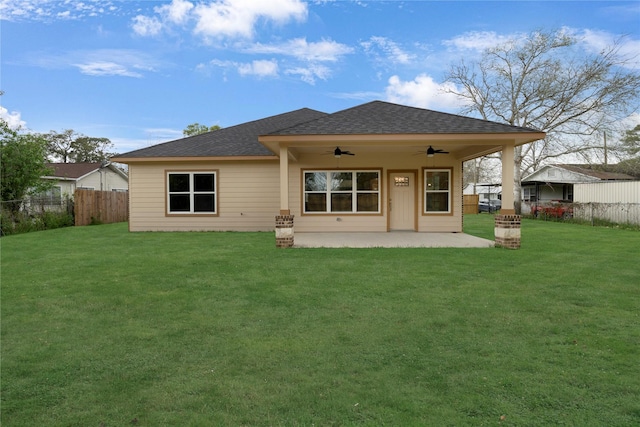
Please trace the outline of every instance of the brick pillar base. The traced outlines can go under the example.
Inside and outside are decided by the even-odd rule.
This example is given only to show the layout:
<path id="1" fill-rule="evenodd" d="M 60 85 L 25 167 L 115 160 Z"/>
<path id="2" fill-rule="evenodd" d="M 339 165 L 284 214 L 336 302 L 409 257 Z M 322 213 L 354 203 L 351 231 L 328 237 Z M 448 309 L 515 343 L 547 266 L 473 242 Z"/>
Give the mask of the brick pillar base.
<path id="1" fill-rule="evenodd" d="M 275 217 L 276 221 L 275 229 L 276 241 L 276 247 L 281 248 L 288 248 L 293 247 L 294 243 L 294 215 L 278 215 Z"/>
<path id="2" fill-rule="evenodd" d="M 497 214 L 495 217 L 495 226 L 494 230 L 495 238 L 495 246 L 511 249 L 519 249 L 521 245 L 521 216 L 513 214 Z"/>

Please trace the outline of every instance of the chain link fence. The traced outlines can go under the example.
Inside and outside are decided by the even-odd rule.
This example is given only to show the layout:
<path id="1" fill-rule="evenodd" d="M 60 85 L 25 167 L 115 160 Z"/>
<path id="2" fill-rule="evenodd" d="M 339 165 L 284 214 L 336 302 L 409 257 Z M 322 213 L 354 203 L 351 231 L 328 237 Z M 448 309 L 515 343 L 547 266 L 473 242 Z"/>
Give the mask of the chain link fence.
<path id="1" fill-rule="evenodd" d="M 46 196 L 42 197 L 33 197 L 22 200 L 18 200 L 4 201 L 0 202 L 0 235 L 5 235 L 16 234 L 65 227 L 74 225 L 74 200 L 70 197 L 55 197 Z"/>
<path id="2" fill-rule="evenodd" d="M 589 223 L 592 225 L 602 225 L 615 224 L 619 225 L 640 226 L 640 203 L 600 203 L 596 202 L 580 203 L 541 203 L 532 203 L 525 207 L 523 205 L 523 213 L 528 213 L 524 210 L 527 209 L 529 214 L 536 218 L 546 220 L 571 220 Z"/>

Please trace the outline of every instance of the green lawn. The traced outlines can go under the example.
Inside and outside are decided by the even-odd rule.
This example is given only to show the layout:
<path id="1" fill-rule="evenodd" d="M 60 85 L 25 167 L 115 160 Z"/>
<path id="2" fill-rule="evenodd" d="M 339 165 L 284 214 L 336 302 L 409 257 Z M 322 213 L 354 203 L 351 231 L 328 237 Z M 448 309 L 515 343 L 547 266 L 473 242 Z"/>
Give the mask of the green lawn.
<path id="1" fill-rule="evenodd" d="M 522 249 L 275 249 L 274 233 L 128 233 L 126 224 L 67 228 L 1 238 L 1 348 L 2 426 L 177 426 L 500 425 L 632 426 L 640 424 L 640 232 L 528 220 L 522 220 Z M 465 229 L 471 234 L 492 238 L 492 215 L 466 216 Z"/>

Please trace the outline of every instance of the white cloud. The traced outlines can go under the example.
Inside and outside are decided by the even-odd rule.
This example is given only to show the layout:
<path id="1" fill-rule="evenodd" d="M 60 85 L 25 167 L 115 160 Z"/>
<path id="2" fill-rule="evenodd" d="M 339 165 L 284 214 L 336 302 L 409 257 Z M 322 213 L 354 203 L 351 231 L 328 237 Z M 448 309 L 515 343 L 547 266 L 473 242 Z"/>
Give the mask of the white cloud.
<path id="1" fill-rule="evenodd" d="M 631 115 L 621 120 L 620 122 L 622 129 L 627 130 L 632 129 L 639 125 L 640 125 L 640 113 L 632 113 Z"/>
<path id="2" fill-rule="evenodd" d="M 10 112 L 4 107 L 0 106 L 0 118 L 4 120 L 11 129 L 16 130 L 26 127 L 26 122 L 21 119 L 21 113 L 14 111 Z"/>
<path id="3" fill-rule="evenodd" d="M 174 0 L 168 5 L 162 5 L 164 6 L 153 8 L 156 12 L 164 16 L 166 20 L 173 23 L 180 24 L 184 24 L 189 18 L 189 12 L 195 7 L 191 2 L 184 0 Z"/>
<path id="4" fill-rule="evenodd" d="M 151 37 L 159 35 L 169 26 L 174 24 L 179 25 L 184 25 L 191 17 L 190 13 L 194 8 L 194 4 L 186 0 L 173 0 L 170 4 L 154 7 L 154 12 L 159 16 L 152 16 L 138 15 L 133 18 L 132 28 L 135 33 L 144 37 Z"/>
<path id="5" fill-rule="evenodd" d="M 580 31 L 574 30 L 572 35 L 579 39 L 587 52 L 594 53 L 599 53 L 618 44 L 620 60 L 626 61 L 625 67 L 633 69 L 640 69 L 640 40 L 635 40 L 629 37 L 621 37 L 605 31 L 591 30 L 587 29 Z"/>
<path id="6" fill-rule="evenodd" d="M 132 27 L 135 33 L 139 35 L 144 37 L 149 36 L 155 36 L 161 33 L 163 27 L 161 22 L 157 18 L 140 15 L 134 17 Z"/>
<path id="7" fill-rule="evenodd" d="M 447 93 L 447 90 L 455 90 L 455 85 L 447 82 L 440 84 L 434 81 L 433 78 L 425 74 L 421 74 L 411 81 L 403 81 L 395 75 L 388 79 L 388 85 L 385 90 L 387 100 L 391 102 L 444 111 L 456 112 L 462 105 L 461 100 L 453 94 Z"/>
<path id="8" fill-rule="evenodd" d="M 314 85 L 317 79 L 326 80 L 330 77 L 331 73 L 330 69 L 324 65 L 318 64 L 311 64 L 306 67 L 297 67 L 291 68 L 286 70 L 285 73 L 289 75 L 295 75 L 300 76 L 301 80 L 309 84 Z"/>
<path id="9" fill-rule="evenodd" d="M 208 38 L 249 38 L 253 37 L 255 24 L 261 19 L 283 24 L 292 19 L 302 21 L 306 19 L 308 14 L 307 5 L 299 0 L 219 0 L 204 4 L 199 4 L 194 10 L 197 22 L 194 32 Z"/>
<path id="10" fill-rule="evenodd" d="M 443 42 L 444 45 L 457 50 L 463 50 L 482 51 L 486 49 L 508 41 L 523 36 L 518 34 L 506 35 L 500 35 L 492 31 L 481 31 L 476 32 L 468 32 Z"/>
<path id="11" fill-rule="evenodd" d="M 300 60 L 313 62 L 317 61 L 324 62 L 336 62 L 340 57 L 353 52 L 352 48 L 346 45 L 330 40 L 323 40 L 319 42 L 307 42 L 306 38 L 297 38 L 278 44 L 267 45 L 258 43 L 243 50 L 248 53 L 277 54 L 292 56 Z"/>
<path id="12" fill-rule="evenodd" d="M 225 70 L 235 70 L 242 76 L 273 77 L 277 77 L 279 72 L 279 67 L 276 60 L 257 60 L 246 63 L 227 60 L 221 60 L 215 59 L 206 64 L 200 64 L 196 66 L 196 70 L 207 73 L 210 67 L 216 67 Z"/>
<path id="13" fill-rule="evenodd" d="M 53 0 L 0 0 L 0 19 L 11 21 L 28 21 L 45 22 L 52 21 L 56 19 L 67 20 L 73 20 L 110 14 L 113 14 L 119 10 L 111 0 L 93 0 L 89 2 L 81 2 Z"/>
<path id="14" fill-rule="evenodd" d="M 371 55 L 375 58 L 377 62 L 384 63 L 389 62 L 393 64 L 409 64 L 415 59 L 415 55 L 406 52 L 396 43 L 385 37 L 372 36 L 369 40 L 361 43 L 361 45 L 364 49 L 366 53 Z M 381 55 L 378 51 L 382 51 Z"/>
<path id="15" fill-rule="evenodd" d="M 132 28 L 136 34 L 143 36 L 155 36 L 175 25 L 184 25 L 190 21 L 195 21 L 193 32 L 208 41 L 213 39 L 234 38 L 250 39 L 254 36 L 256 24 L 261 21 L 269 21 L 278 24 L 284 24 L 292 20 L 302 21 L 306 19 L 308 12 L 306 3 L 300 0 L 220 0 L 201 2 L 196 5 L 188 0 L 174 0 L 169 4 L 153 8 L 155 16 L 138 15 L 133 20 Z"/>
<path id="16" fill-rule="evenodd" d="M 278 65 L 277 61 L 273 60 L 255 60 L 250 63 L 240 64 L 238 67 L 238 72 L 242 75 L 254 75 L 260 77 L 274 77 L 278 76 Z"/>
<path id="17" fill-rule="evenodd" d="M 142 74 L 131 70 L 126 66 L 112 62 L 102 61 L 96 61 L 98 62 L 93 62 L 77 64 L 72 64 L 76 67 L 84 74 L 94 76 L 114 76 L 133 77 L 138 78 L 142 77 Z"/>
<path id="18" fill-rule="evenodd" d="M 48 69 L 65 69 L 71 67 L 77 68 L 83 74 L 94 76 L 119 76 L 141 78 L 144 72 L 155 72 L 161 63 L 143 51 L 124 49 L 99 49 L 92 51 L 74 51 L 56 55 L 52 54 L 44 54 L 40 52 L 35 52 L 27 59 L 27 64 Z"/>

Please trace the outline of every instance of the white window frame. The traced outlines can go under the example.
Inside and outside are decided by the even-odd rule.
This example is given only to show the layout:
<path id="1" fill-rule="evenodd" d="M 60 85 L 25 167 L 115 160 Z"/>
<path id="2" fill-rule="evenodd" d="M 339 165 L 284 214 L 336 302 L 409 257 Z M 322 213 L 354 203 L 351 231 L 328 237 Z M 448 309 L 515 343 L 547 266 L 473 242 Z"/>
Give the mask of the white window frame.
<path id="1" fill-rule="evenodd" d="M 172 216 L 185 215 L 194 216 L 192 215 L 209 216 L 217 216 L 219 211 L 218 202 L 218 170 L 210 170 L 184 171 L 174 170 L 172 171 L 166 171 L 166 214 Z M 214 211 L 194 211 L 194 197 L 198 194 L 208 194 L 213 195 L 214 205 Z M 181 192 L 170 192 L 170 175 L 189 175 L 189 191 Z M 213 175 L 214 179 L 214 187 L 213 191 L 205 191 L 197 192 L 194 188 L 195 182 L 194 175 Z M 170 198 L 172 194 L 176 194 L 189 195 L 189 211 L 172 211 Z"/>
<path id="2" fill-rule="evenodd" d="M 423 206 L 422 210 L 424 215 L 448 215 L 452 214 L 452 188 L 453 172 L 451 168 L 424 168 L 423 177 Z M 439 190 L 429 190 L 427 177 L 429 172 L 430 174 L 434 172 L 446 172 L 448 175 L 448 188 L 445 190 L 437 189 Z M 441 194 L 443 193 L 447 193 L 447 211 L 431 211 L 427 210 L 427 202 L 428 194 Z"/>
<path id="3" fill-rule="evenodd" d="M 382 172 L 378 169 L 346 170 L 333 169 L 331 170 L 302 170 L 302 193 L 303 197 L 302 204 L 302 212 L 306 215 L 354 215 L 381 215 L 381 178 Z M 351 190 L 331 190 L 331 173 L 352 173 L 352 186 Z M 377 174 L 378 180 L 377 190 L 357 190 L 357 173 L 373 173 Z M 326 174 L 326 186 L 325 190 L 316 190 L 306 191 L 306 173 L 322 173 Z M 351 194 L 352 207 L 350 211 L 332 211 L 332 194 Z M 377 194 L 377 209 L 374 211 L 357 211 L 358 194 Z M 326 211 L 306 211 L 307 194 L 325 194 Z"/>

